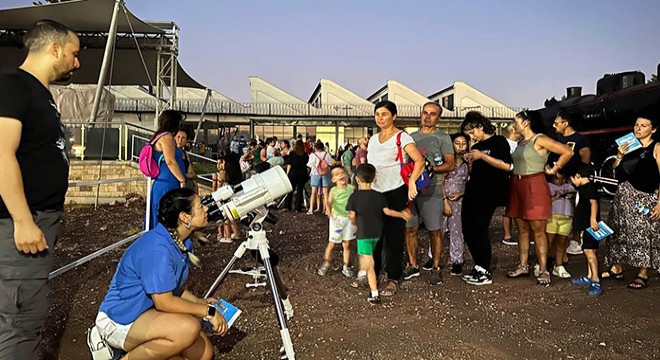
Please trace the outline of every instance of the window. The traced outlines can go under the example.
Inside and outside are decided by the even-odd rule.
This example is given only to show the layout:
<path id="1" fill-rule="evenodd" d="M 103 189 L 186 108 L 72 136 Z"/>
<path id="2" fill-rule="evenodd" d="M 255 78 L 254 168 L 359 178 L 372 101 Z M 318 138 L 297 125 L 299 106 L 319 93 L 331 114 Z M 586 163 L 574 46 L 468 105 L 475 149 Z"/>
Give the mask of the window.
<path id="1" fill-rule="evenodd" d="M 442 106 L 446 109 L 454 111 L 454 94 L 452 94 L 442 98 Z"/>

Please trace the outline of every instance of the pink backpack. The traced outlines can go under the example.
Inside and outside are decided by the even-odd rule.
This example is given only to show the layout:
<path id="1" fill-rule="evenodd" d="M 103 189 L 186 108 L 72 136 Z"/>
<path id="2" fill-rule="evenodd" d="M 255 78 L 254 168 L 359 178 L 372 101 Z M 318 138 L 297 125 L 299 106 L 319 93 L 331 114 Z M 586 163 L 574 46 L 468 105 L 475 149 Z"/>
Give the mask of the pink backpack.
<path id="1" fill-rule="evenodd" d="M 144 146 L 140 152 L 138 161 L 141 172 L 146 176 L 152 178 L 157 178 L 160 172 L 159 165 L 160 161 L 162 158 L 157 161 L 153 159 L 154 146 L 159 139 L 168 133 L 164 132 L 157 136 L 151 141 Z"/>

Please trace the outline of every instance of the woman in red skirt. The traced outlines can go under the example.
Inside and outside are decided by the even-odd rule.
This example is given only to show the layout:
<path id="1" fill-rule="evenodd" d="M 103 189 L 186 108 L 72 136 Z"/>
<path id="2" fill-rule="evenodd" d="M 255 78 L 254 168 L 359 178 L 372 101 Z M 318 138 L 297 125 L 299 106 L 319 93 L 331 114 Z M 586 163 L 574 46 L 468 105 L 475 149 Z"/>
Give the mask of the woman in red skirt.
<path id="1" fill-rule="evenodd" d="M 551 197 L 545 174 L 556 174 L 571 158 L 572 152 L 568 147 L 542 134 L 536 132 L 537 127 L 541 128 L 541 120 L 539 114 L 534 111 L 523 111 L 515 115 L 514 123 L 515 129 L 522 137 L 517 148 L 512 155 L 514 168 L 513 174 L 510 178 L 509 199 L 505 215 L 515 219 L 519 232 L 519 250 L 520 262 L 516 269 L 508 273 L 508 277 L 515 278 L 529 276 L 528 260 L 530 240 L 530 234 L 533 233 L 539 266 L 539 273 L 537 277 L 537 284 L 548 286 L 551 282 L 550 274 L 546 265 L 548 246 L 546 234 L 546 220 L 551 217 Z M 553 167 L 546 166 L 547 159 L 550 152 L 558 154 L 559 158 Z"/>

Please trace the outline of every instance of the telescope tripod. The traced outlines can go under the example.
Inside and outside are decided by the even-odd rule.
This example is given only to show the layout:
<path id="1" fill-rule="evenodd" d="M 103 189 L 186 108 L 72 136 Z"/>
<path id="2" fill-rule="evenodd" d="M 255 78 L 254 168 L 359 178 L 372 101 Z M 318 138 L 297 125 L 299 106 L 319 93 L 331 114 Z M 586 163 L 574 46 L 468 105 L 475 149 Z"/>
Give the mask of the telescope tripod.
<path id="1" fill-rule="evenodd" d="M 204 298 L 210 297 L 233 267 L 236 261 L 244 255 L 247 250 L 256 251 L 258 255 L 262 260 L 266 270 L 266 277 L 272 293 L 283 345 L 280 351 L 281 359 L 295 360 L 295 354 L 289 330 L 287 326 L 286 320 L 292 318 L 294 312 L 277 271 L 271 263 L 269 249 L 269 243 L 264 230 L 260 222 L 255 222 L 250 225 L 247 239 L 241 243 L 230 261 L 218 276 L 205 295 Z"/>

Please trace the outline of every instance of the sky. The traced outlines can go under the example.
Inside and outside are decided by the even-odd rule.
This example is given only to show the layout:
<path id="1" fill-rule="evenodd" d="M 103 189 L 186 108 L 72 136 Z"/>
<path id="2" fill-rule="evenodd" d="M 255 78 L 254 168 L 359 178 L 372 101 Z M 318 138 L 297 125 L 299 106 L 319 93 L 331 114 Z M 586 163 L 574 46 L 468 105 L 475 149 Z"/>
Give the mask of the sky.
<path id="1" fill-rule="evenodd" d="M 489 0 L 381 1 L 337 0 L 330 1 L 299 0 L 125 0 L 128 9 L 141 19 L 174 21 L 181 27 L 179 60 L 185 70 L 199 82 L 237 101 L 250 102 L 249 76 L 258 76 L 306 102 L 322 78 L 331 80 L 363 97 L 367 97 L 385 85 L 387 80 L 396 80 L 427 97 L 456 81 L 466 82 L 508 106 L 542 108 L 544 100 L 553 96 L 560 98 L 569 86 L 583 86 L 583 94 L 595 93 L 596 81 L 606 73 L 640 70 L 649 78 L 660 62 L 660 0 L 592 0 L 570 1 Z M 0 8 L 31 4 L 32 0 L 0 0 Z"/>

